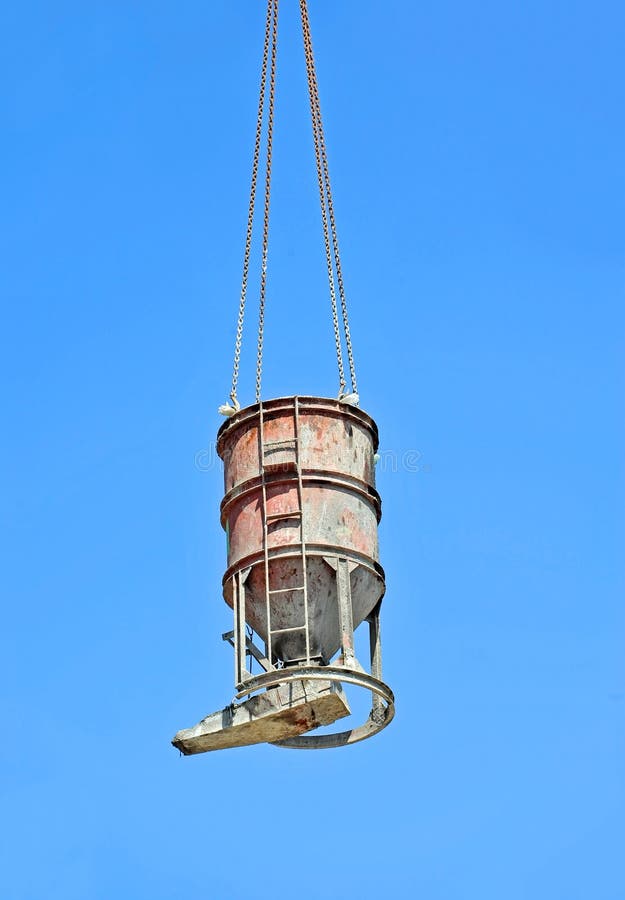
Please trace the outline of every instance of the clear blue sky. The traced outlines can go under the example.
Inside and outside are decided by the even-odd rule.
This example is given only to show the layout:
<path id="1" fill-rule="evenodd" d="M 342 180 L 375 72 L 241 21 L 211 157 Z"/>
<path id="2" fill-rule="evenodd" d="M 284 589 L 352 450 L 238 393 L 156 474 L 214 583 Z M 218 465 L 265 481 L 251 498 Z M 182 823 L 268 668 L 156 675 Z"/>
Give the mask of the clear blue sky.
<path id="1" fill-rule="evenodd" d="M 172 735 L 232 698 L 232 657 L 219 637 L 231 621 L 220 591 L 226 544 L 218 520 L 222 471 L 194 464 L 220 424 L 215 408 L 227 398 L 242 253 L 264 10 L 263 0 L 41 2 L 5 3 L 1 17 L 2 205 L 3 384 L 5 391 L 2 671 L 2 896 L 10 900 L 126 900 L 405 897 L 429 900 L 623 900 L 625 800 L 623 361 L 625 258 L 625 9 L 622 2 L 311 0 L 310 5 L 363 406 L 378 420 L 384 451 L 419 453 L 418 471 L 382 471 L 382 558 L 389 578 L 383 623 L 387 679 L 397 694 L 397 718 L 377 740 L 317 755 L 257 747 L 185 760 L 169 744 Z M 283 0 L 264 396 L 335 392 L 332 342 L 295 0 Z M 250 341 L 242 375 L 242 400 L 254 397 Z"/>

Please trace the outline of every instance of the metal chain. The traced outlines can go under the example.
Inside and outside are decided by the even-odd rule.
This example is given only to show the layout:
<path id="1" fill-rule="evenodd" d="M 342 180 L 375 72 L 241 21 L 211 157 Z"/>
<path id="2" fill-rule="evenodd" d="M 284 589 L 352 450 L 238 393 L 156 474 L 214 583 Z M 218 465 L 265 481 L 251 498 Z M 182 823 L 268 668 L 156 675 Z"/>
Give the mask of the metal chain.
<path id="1" fill-rule="evenodd" d="M 267 89 L 267 74 L 269 68 L 269 91 L 262 251 L 260 283 L 256 381 L 256 402 L 260 402 L 261 392 L 266 294 L 275 97 L 279 0 L 268 0 L 260 83 L 260 91 L 254 148 L 240 300 L 236 334 L 232 384 L 230 398 L 235 409 L 239 408 L 237 391 L 246 300 L 247 296 L 256 195 Z M 341 309 L 341 316 L 347 352 L 352 391 L 357 392 L 357 386 L 346 298 L 343 279 L 329 170 L 307 4 L 307 0 L 300 0 L 301 15 L 318 183 L 339 378 L 339 396 L 344 395 L 346 386 L 335 279 L 335 268 Z"/>
<path id="2" fill-rule="evenodd" d="M 316 82 L 316 76 L 314 72 L 316 104 L 318 115 L 321 151 L 324 168 L 324 175 L 331 232 L 342 316 L 351 382 L 353 391 L 357 393 L 357 385 L 349 322 L 346 296 L 342 273 L 337 230 L 335 219 L 333 199 L 331 187 L 325 140 L 322 123 L 320 104 Z"/>
<path id="3" fill-rule="evenodd" d="M 261 68 L 260 91 L 253 158 L 250 195 L 246 234 L 240 303 L 237 324 L 233 370 L 232 385 L 230 397 L 235 408 L 238 408 L 237 390 L 242 339 L 250 260 L 257 181 L 265 100 L 267 71 L 272 20 L 272 15 L 274 0 L 268 0 L 262 64 Z"/>
<path id="4" fill-rule="evenodd" d="M 340 336 L 337 336 L 338 327 L 332 263 L 329 252 L 328 231 L 328 217 L 329 219 L 333 253 L 340 298 L 342 318 L 346 344 L 352 391 L 357 392 L 357 385 L 348 315 L 348 310 L 341 265 L 338 238 L 323 125 L 307 4 L 307 0 L 300 0 L 300 6 L 304 41 L 315 146 L 322 212 L 330 285 L 339 371 L 341 385 L 340 392 L 344 391 L 345 384 L 342 372 L 342 356 L 340 348 Z"/>
<path id="5" fill-rule="evenodd" d="M 342 354 L 342 349 L 332 259 L 326 203 L 325 183 L 323 171 L 322 158 L 315 98 L 314 77 L 314 59 L 312 55 L 312 49 L 307 9 L 305 0 L 300 0 L 300 5 L 309 93 L 314 145 L 323 231 L 334 332 L 339 378 L 339 394 L 343 393 L 346 385 Z"/>
<path id="6" fill-rule="evenodd" d="M 279 0 L 273 0 L 272 13 L 271 57 L 270 69 L 266 162 L 264 210 L 262 255 L 260 285 L 256 380 L 256 403 L 261 401 L 261 390 L 264 332 L 264 320 L 266 293 L 270 202 L 272 166 L 273 134 L 275 98 L 278 22 L 278 6 Z"/>

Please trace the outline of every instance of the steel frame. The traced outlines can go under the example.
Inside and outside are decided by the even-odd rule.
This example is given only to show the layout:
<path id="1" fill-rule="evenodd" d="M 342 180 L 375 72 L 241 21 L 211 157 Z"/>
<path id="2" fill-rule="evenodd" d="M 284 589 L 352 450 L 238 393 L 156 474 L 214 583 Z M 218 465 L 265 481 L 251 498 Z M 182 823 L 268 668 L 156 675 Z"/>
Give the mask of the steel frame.
<path id="1" fill-rule="evenodd" d="M 390 688 L 382 679 L 382 662 L 380 628 L 380 614 L 381 600 L 367 619 L 370 631 L 370 674 L 363 669 L 354 652 L 354 633 L 350 604 L 348 613 L 344 577 L 347 559 L 337 560 L 337 582 L 339 586 L 339 618 L 341 630 L 341 654 L 339 663 L 324 665 L 310 662 L 281 668 L 276 667 L 245 633 L 245 579 L 250 570 L 233 574 L 234 602 L 234 629 L 221 636 L 235 648 L 235 684 L 237 691 L 233 703 L 248 697 L 258 691 L 297 681 L 326 681 L 357 686 L 370 691 L 372 695 L 372 708 L 366 721 L 358 727 L 332 734 L 306 735 L 274 743 L 280 747 L 294 749 L 326 749 L 353 744 L 377 734 L 392 721 L 395 711 L 394 695 Z M 246 667 L 247 655 L 253 656 L 265 671 L 254 676 Z"/>

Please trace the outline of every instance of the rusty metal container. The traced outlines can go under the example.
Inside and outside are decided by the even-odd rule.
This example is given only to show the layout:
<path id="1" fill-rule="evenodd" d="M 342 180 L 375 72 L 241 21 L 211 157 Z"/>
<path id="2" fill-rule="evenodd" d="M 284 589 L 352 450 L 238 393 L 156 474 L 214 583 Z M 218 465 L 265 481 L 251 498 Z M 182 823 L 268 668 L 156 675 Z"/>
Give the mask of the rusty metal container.
<path id="1" fill-rule="evenodd" d="M 271 400 L 241 410 L 221 426 L 216 447 L 224 463 L 225 495 L 221 505 L 221 521 L 227 535 L 228 567 L 223 579 L 224 599 L 234 607 L 244 586 L 244 619 L 264 641 L 269 663 L 291 665 L 305 661 L 327 665 L 339 650 L 346 653 L 346 636 L 371 614 L 385 593 L 384 574 L 379 562 L 377 528 L 381 515 L 381 500 L 375 488 L 374 454 L 379 443 L 376 423 L 359 408 L 332 399 L 313 397 L 290 397 Z"/>

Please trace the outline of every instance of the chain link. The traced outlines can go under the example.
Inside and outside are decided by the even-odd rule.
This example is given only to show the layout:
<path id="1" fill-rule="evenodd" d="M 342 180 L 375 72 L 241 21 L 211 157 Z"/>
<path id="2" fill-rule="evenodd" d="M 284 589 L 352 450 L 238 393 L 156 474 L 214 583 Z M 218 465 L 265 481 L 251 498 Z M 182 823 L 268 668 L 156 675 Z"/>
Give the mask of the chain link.
<path id="1" fill-rule="evenodd" d="M 237 390 L 244 319 L 248 282 L 256 192 L 265 100 L 267 73 L 273 4 L 274 0 L 268 0 L 260 85 L 260 91 L 252 169 L 250 197 L 246 233 L 243 269 L 241 292 L 236 334 L 232 384 L 230 398 L 235 408 L 238 408 Z"/>
<path id="2" fill-rule="evenodd" d="M 267 139 L 265 186 L 262 255 L 260 285 L 258 337 L 257 350 L 256 387 L 256 402 L 260 403 L 261 397 L 262 365 L 263 361 L 264 320 L 266 293 L 270 203 L 272 164 L 276 72 L 278 25 L 278 6 L 279 0 L 273 0 L 272 15 L 271 54 L 269 85 L 269 93 Z"/>
<path id="3" fill-rule="evenodd" d="M 339 394 L 344 392 L 346 384 L 345 379 L 335 285 L 326 203 L 325 185 L 321 151 L 314 83 L 314 62 L 306 4 L 304 0 L 300 0 L 300 5 L 310 103 L 311 116 L 319 193 L 328 278 L 339 379 Z"/>
<path id="4" fill-rule="evenodd" d="M 237 392 L 246 300 L 247 296 L 256 196 L 267 90 L 267 76 L 269 70 L 269 89 L 262 251 L 261 263 L 256 378 L 256 402 L 260 402 L 261 392 L 267 276 L 275 98 L 279 0 L 268 0 L 260 83 L 260 92 L 256 127 L 239 309 L 236 333 L 232 385 L 230 398 L 235 409 L 239 408 Z M 352 391 L 357 392 L 357 387 L 347 305 L 340 258 L 338 238 L 312 42 L 307 0 L 300 0 L 300 5 L 320 203 L 339 379 L 339 397 L 345 394 L 346 385 L 338 307 L 340 302 L 341 313 Z"/>
<path id="5" fill-rule="evenodd" d="M 300 0 L 300 4 L 313 127 L 323 227 L 330 287 L 340 383 L 339 393 L 343 393 L 345 387 L 334 283 L 334 275 L 328 237 L 328 219 L 329 219 L 333 253 L 338 285 L 352 391 L 357 392 L 357 385 L 348 315 L 347 303 L 343 279 L 329 170 L 312 42 L 307 0 Z"/>

